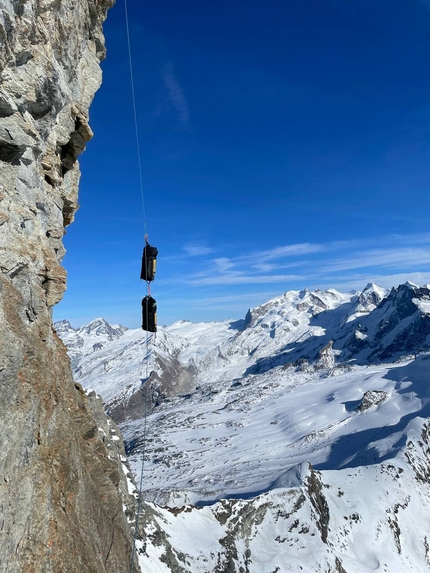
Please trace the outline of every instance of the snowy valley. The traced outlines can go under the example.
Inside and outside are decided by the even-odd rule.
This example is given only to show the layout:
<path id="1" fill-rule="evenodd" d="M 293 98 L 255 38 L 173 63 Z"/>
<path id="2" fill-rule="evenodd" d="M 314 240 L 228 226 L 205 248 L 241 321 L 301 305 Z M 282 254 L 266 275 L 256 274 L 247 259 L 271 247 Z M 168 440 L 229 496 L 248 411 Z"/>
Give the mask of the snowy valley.
<path id="1" fill-rule="evenodd" d="M 244 320 L 215 323 L 178 322 L 159 329 L 156 336 L 97 320 L 76 330 L 65 320 L 54 324 L 57 332 L 67 346 L 75 379 L 86 389 L 102 396 L 107 410 L 123 432 L 130 463 L 138 484 L 144 455 L 143 488 L 145 510 L 141 522 L 146 538 L 138 556 L 142 571 L 213 573 L 337 572 L 341 573 L 430 571 L 430 443 L 430 289 L 407 283 L 388 292 L 371 282 L 361 293 L 340 293 L 331 288 L 325 291 L 291 291 L 249 311 Z"/>

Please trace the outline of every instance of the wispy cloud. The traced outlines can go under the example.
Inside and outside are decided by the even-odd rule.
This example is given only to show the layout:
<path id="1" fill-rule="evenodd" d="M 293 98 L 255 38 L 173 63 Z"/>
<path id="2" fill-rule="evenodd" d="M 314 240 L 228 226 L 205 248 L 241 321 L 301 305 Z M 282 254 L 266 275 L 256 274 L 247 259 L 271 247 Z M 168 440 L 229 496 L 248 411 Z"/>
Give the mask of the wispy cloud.
<path id="1" fill-rule="evenodd" d="M 395 268 L 402 267 L 406 269 L 411 267 L 430 264 L 430 249 L 421 247 L 413 248 L 397 248 L 378 249 L 374 249 L 356 253 L 354 257 L 347 257 L 329 262 L 323 267 L 322 271 L 329 272 L 351 270 L 355 269 L 376 267 L 381 268 Z"/>
<path id="2" fill-rule="evenodd" d="M 213 249 L 204 245 L 197 243 L 190 242 L 185 244 L 182 248 L 188 256 L 194 257 L 207 255 L 213 252 Z"/>
<path id="3" fill-rule="evenodd" d="M 300 256 L 306 254 L 314 253 L 322 251 L 325 249 L 324 245 L 308 243 L 301 243 L 295 244 L 282 246 L 267 250 L 264 250 L 256 254 L 262 260 L 272 260 L 286 257 L 291 256 Z"/>
<path id="4" fill-rule="evenodd" d="M 305 277 L 297 275 L 248 275 L 237 272 L 229 272 L 222 274 L 193 279 L 186 281 L 188 284 L 196 286 L 219 285 L 233 285 L 256 284 L 284 283 L 290 281 L 302 281 Z"/>
<path id="5" fill-rule="evenodd" d="M 261 300 L 268 300 L 277 296 L 279 290 L 273 290 L 269 291 L 264 291 L 236 294 L 229 294 L 221 296 L 212 296 L 193 299 L 193 308 L 210 309 L 215 306 L 218 308 L 237 308 L 237 304 L 251 306 L 261 304 Z M 189 305 L 189 298 L 184 298 L 180 299 L 176 298 L 170 299 L 164 299 L 164 304 L 167 305 L 171 304 L 173 308 L 179 305 Z"/>
<path id="6" fill-rule="evenodd" d="M 270 249 L 248 253 L 231 258 L 223 257 L 212 259 L 206 262 L 206 268 L 186 279 L 187 284 L 196 286 L 225 285 L 263 284 L 304 281 L 306 277 L 300 274 L 280 274 L 271 272 L 280 269 L 303 266 L 303 262 L 291 261 L 284 261 L 288 258 L 321 252 L 327 247 L 319 244 L 301 243 L 274 247 Z M 271 262 L 277 260 L 283 260 L 282 264 Z"/>
<path id="7" fill-rule="evenodd" d="M 259 272 L 266 273 L 274 271 L 278 271 L 282 269 L 288 269 L 302 267 L 306 266 L 307 261 L 302 259 L 294 262 L 283 263 L 283 264 L 279 263 L 275 263 L 257 262 L 252 265 L 252 269 L 254 269 Z"/>
<path id="8" fill-rule="evenodd" d="M 223 273 L 232 272 L 232 270 L 235 266 L 235 263 L 230 259 L 226 257 L 220 257 L 222 258 L 217 258 L 213 260 L 213 262 L 215 266 L 215 270 L 218 272 Z"/>
<path id="9" fill-rule="evenodd" d="M 328 245 L 313 243 L 299 243 L 297 244 L 293 244 L 281 246 L 277 246 L 270 249 L 266 249 L 244 254 L 236 258 L 237 261 L 243 264 L 252 263 L 256 265 L 269 264 L 268 261 L 272 261 L 292 257 L 299 257 L 308 254 L 318 253 L 328 249 Z M 285 263 L 281 266 L 285 269 Z M 293 263 L 288 263 L 292 265 Z"/>
<path id="10" fill-rule="evenodd" d="M 324 284 L 332 285 L 352 283 L 360 288 L 357 278 L 352 278 L 352 272 L 361 270 L 362 280 L 367 282 L 381 276 L 404 276 L 409 269 L 412 274 L 420 273 L 425 274 L 430 267 L 430 234 L 425 234 L 409 235 L 390 235 L 360 240 L 328 242 L 324 244 L 304 243 L 280 246 L 269 249 L 240 254 L 234 257 L 204 258 L 199 269 L 184 280 L 187 284 L 197 287 L 215 285 L 234 285 L 284 283 L 286 288 L 301 288 Z M 280 269 L 296 268 L 298 272 L 293 274 L 279 273 Z M 376 245 L 381 248 L 369 248 Z"/>
<path id="11" fill-rule="evenodd" d="M 384 275 L 382 274 L 375 274 L 361 273 L 350 275 L 346 275 L 334 277 L 330 276 L 324 280 L 319 281 L 317 285 L 320 288 L 327 288 L 331 287 L 344 292 L 351 290 L 361 291 L 370 280 L 382 287 L 389 289 L 394 286 L 397 286 L 408 281 L 418 285 L 430 284 L 430 272 L 413 272 L 411 273 L 397 273 Z M 307 286 L 312 289 L 315 285 L 311 283 Z"/>
<path id="12" fill-rule="evenodd" d="M 162 74 L 163 82 L 167 92 L 168 99 L 171 105 L 177 112 L 179 121 L 183 124 L 188 124 L 190 120 L 190 116 L 188 102 L 184 92 L 173 70 L 173 63 L 169 62 L 163 67 Z"/>

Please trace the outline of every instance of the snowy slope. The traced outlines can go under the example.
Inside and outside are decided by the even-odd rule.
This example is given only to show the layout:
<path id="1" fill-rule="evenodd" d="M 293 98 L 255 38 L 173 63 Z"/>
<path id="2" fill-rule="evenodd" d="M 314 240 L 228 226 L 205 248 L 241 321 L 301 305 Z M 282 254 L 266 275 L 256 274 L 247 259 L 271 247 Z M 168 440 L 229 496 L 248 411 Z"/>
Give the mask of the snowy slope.
<path id="1" fill-rule="evenodd" d="M 145 499 L 156 499 L 160 505 L 149 507 L 146 513 L 147 554 L 141 554 L 142 570 L 206 572 L 211 571 L 248 571 L 252 573 L 267 573 L 289 571 L 362 573 L 372 571 L 429 572 L 430 506 L 429 409 L 430 355 L 424 354 L 416 359 L 388 367 L 358 367 L 337 376 L 323 371 L 321 377 L 283 372 L 260 375 L 256 386 L 239 388 L 229 396 L 226 387 L 206 401 L 193 396 L 187 400 L 176 399 L 160 413 L 149 416 L 150 439 L 144 474 Z M 184 504 L 204 503 L 200 508 Z M 167 503 L 177 509 L 161 508 Z"/>
<path id="2" fill-rule="evenodd" d="M 371 283 L 360 293 L 341 294 L 336 291 L 291 291 L 250 311 L 243 321 L 195 324 L 183 320 L 159 331 L 155 340 L 144 333 L 92 323 L 75 332 L 66 322 L 55 326 L 72 353 L 76 380 L 101 394 L 122 428 L 132 468 L 139 480 L 143 448 L 145 452 L 143 491 L 147 506 L 142 520 L 147 539 L 140 556 L 143 571 L 203 572 L 246 571 L 258 573 L 313 571 L 347 573 L 375 571 L 430 571 L 429 549 L 430 537 L 430 467 L 429 460 L 430 378 L 430 289 L 408 283 L 388 292 Z M 146 440 L 143 444 L 143 415 L 147 411 Z"/>
<path id="3" fill-rule="evenodd" d="M 428 519 L 430 492 L 428 483 L 423 478 L 420 462 L 429 443 L 429 428 L 418 419 L 409 424 L 408 435 L 409 441 L 403 455 L 397 458 L 395 464 L 382 464 L 332 471 L 317 472 L 306 464 L 302 464 L 296 473 L 296 484 L 292 487 L 275 489 L 251 499 L 223 500 L 214 505 L 196 509 L 185 506 L 174 511 L 150 505 L 146 511 L 147 553 L 139 556 L 143 571 L 148 570 L 154 573 L 168 571 L 188 571 L 192 572 L 247 571 L 251 573 L 296 572 L 367 573 L 371 571 L 398 572 L 426 572 L 430 567 L 428 551 L 430 529 Z M 162 544 L 155 542 L 161 538 Z"/>
<path id="4" fill-rule="evenodd" d="M 304 373 L 280 369 L 262 375 L 246 377 L 237 382 L 218 383 L 216 389 L 205 386 L 187 398 L 176 398 L 166 402 L 149 415 L 146 447 L 148 454 L 145 479 L 146 498 L 163 504 L 206 503 L 225 497 L 248 497 L 275 487 L 279 480 L 285 485 L 288 480 L 284 474 L 305 460 L 318 469 L 335 469 L 372 464 L 395 457 L 399 449 L 398 443 L 404 443 L 406 423 L 415 416 L 430 416 L 430 362 L 424 354 L 416 360 L 391 367 L 355 368 L 348 372 L 326 372 Z M 138 444 L 141 424 L 138 420 L 126 424 L 123 428 L 126 441 Z M 384 398 L 381 404 L 361 411 L 359 407 L 365 393 L 374 391 Z M 130 459 L 133 467 L 138 470 L 140 459 L 140 447 L 135 447 Z"/>

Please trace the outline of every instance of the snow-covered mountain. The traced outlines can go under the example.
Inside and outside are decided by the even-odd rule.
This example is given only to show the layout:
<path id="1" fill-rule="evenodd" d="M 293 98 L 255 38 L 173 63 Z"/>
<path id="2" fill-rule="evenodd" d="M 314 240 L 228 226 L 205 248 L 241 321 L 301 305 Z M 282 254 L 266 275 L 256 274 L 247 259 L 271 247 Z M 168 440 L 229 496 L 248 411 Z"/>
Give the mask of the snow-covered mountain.
<path id="1" fill-rule="evenodd" d="M 111 325 L 102 318 L 94 319 L 91 323 L 78 329 L 74 329 L 67 320 L 57 321 L 54 326 L 57 333 L 66 345 L 70 357 L 72 361 L 72 366 L 75 362 L 75 359 L 80 359 L 82 356 L 91 354 L 101 349 L 108 343 L 119 339 L 128 330 L 126 327 L 118 325 Z"/>
<path id="2" fill-rule="evenodd" d="M 156 338 L 142 331 L 110 326 L 100 319 L 75 331 L 64 321 L 55 325 L 73 357 L 75 380 L 100 394 L 123 431 L 131 464 L 139 480 L 143 450 L 146 547 L 140 555 L 142 570 L 189 572 L 307 572 L 430 571 L 430 441 L 430 289 L 407 283 L 387 292 L 371 282 L 361 293 L 342 294 L 336 291 L 291 291 L 249 311 L 244 320 L 197 324 L 182 320 L 158 331 Z"/>

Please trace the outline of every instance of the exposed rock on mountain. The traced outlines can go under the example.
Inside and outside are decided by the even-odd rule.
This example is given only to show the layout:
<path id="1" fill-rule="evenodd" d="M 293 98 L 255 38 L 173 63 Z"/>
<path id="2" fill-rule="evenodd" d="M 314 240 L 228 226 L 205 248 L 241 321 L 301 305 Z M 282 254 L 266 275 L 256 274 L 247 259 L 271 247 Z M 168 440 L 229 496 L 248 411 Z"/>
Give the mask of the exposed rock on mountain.
<path id="1" fill-rule="evenodd" d="M 353 303 L 351 309 L 346 316 L 346 322 L 347 322 L 368 314 L 376 308 L 387 295 L 388 292 L 374 283 L 368 283 L 361 293 L 354 297 Z"/>
<path id="2" fill-rule="evenodd" d="M 313 363 L 321 359 L 321 353 L 331 341 L 335 362 L 343 364 L 350 362 L 361 364 L 392 360 L 409 353 L 430 350 L 430 291 L 427 286 L 419 287 L 410 283 L 406 283 L 388 292 L 370 282 L 361 293 L 344 295 L 333 290 L 311 292 L 307 291 L 292 291 L 257 308 L 249 311 L 245 322 L 246 327 L 229 346 L 241 345 L 258 358 L 250 368 L 248 373 L 259 373 L 281 365 L 292 364 L 305 360 Z M 266 329 L 270 335 L 263 338 L 257 334 Z"/>
<path id="3" fill-rule="evenodd" d="M 0 564 L 6 573 L 93 572 L 116 572 L 128 569 L 131 553 L 131 536 L 123 506 L 131 498 L 125 489 L 120 453 L 115 455 L 94 417 L 91 404 L 80 386 L 73 381 L 65 347 L 51 327 L 51 309 L 63 296 L 66 274 L 61 265 L 64 229 L 73 219 L 77 204 L 79 169 L 77 158 L 92 135 L 88 122 L 88 109 L 101 78 L 99 62 L 105 54 L 102 24 L 114 0 L 64 0 L 60 2 L 5 0 L 0 10 L 0 256 L 0 389 Z"/>
<path id="4" fill-rule="evenodd" d="M 375 408 L 384 402 L 388 398 L 388 394 L 383 391 L 366 391 L 363 397 L 358 406 L 357 410 L 360 412 L 364 412 L 371 408 Z"/>
<path id="5" fill-rule="evenodd" d="M 345 358 L 351 358 L 362 363 L 366 361 L 372 362 L 392 360 L 409 353 L 414 354 L 425 351 L 430 349 L 430 291 L 427 286 L 419 287 L 410 283 L 406 283 L 391 290 L 387 297 L 382 300 L 374 310 L 359 320 L 349 323 L 353 328 L 353 333 L 343 344 Z"/>
<path id="6" fill-rule="evenodd" d="M 113 327 L 107 323 L 104 319 L 100 318 L 93 321 L 88 325 L 84 327 L 84 331 L 86 334 L 93 335 L 97 337 L 104 336 L 110 341 L 119 338 L 127 329 L 126 327 L 120 326 Z"/>

